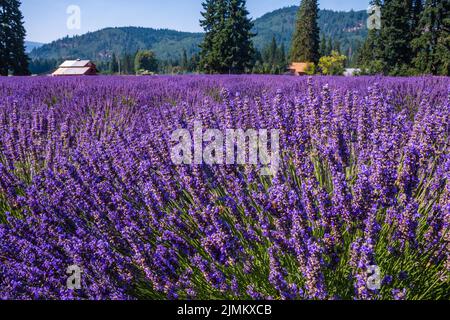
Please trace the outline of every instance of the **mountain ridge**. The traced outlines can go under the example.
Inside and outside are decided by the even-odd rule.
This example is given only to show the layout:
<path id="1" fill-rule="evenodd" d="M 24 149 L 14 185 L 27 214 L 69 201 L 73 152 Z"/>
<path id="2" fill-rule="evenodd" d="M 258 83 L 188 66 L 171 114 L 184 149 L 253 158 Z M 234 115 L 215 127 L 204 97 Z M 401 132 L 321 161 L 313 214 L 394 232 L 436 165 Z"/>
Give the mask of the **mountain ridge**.
<path id="1" fill-rule="evenodd" d="M 26 52 L 29 53 L 36 48 L 38 48 L 44 45 L 44 43 L 37 42 L 33 41 L 25 41 L 25 44 Z"/>
<path id="2" fill-rule="evenodd" d="M 35 59 L 50 59 L 61 60 L 78 58 L 99 61 L 108 61 L 114 52 L 116 55 L 131 54 L 140 49 L 149 49 L 154 51 L 159 59 L 166 60 L 178 60 L 185 49 L 189 55 L 197 53 L 204 34 L 171 30 L 139 27 L 111 27 L 73 37 L 65 37 L 39 47 L 30 52 L 30 58 Z M 363 41 L 368 32 L 364 24 L 368 14 L 364 11 L 343 12 L 328 10 L 319 10 L 319 24 L 322 34 L 340 42 L 342 52 L 355 51 L 358 42 Z M 253 39 L 256 47 L 260 50 L 270 43 L 274 35 L 278 43 L 284 43 L 287 49 L 289 47 L 294 29 L 298 10 L 298 6 L 290 6 L 269 12 L 254 20 L 254 31 L 257 35 Z"/>

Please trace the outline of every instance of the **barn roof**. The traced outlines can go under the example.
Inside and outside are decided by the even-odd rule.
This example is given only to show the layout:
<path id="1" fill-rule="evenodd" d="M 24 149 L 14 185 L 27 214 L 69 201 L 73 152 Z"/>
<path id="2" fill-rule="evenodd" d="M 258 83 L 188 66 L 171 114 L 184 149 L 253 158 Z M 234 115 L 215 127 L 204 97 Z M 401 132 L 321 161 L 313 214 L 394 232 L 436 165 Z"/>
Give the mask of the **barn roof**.
<path id="1" fill-rule="evenodd" d="M 90 60 L 68 60 L 66 61 L 60 65 L 60 68 L 69 68 L 73 67 L 77 68 L 78 67 L 85 67 L 92 63 L 91 62 Z"/>
<path id="2" fill-rule="evenodd" d="M 72 68 L 64 67 L 56 70 L 56 71 L 52 74 L 56 76 L 59 75 L 83 75 L 89 72 L 92 69 L 89 67 L 78 67 Z"/>

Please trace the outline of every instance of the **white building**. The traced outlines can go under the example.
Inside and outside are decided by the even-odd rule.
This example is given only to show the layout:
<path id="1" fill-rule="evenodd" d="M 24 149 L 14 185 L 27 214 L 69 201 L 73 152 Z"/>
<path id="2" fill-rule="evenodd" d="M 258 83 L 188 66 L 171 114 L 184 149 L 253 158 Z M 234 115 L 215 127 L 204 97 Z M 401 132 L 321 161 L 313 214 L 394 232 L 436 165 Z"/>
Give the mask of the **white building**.
<path id="1" fill-rule="evenodd" d="M 349 76 L 354 76 L 361 72 L 361 69 L 355 68 L 346 68 L 344 72 L 344 76 L 351 77 Z"/>

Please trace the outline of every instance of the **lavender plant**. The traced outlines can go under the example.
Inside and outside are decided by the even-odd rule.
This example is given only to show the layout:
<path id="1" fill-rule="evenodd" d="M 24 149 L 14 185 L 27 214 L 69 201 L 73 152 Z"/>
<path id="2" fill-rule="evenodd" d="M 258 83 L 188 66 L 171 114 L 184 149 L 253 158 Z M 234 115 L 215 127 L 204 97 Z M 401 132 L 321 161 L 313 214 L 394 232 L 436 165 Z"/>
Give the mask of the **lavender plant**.
<path id="1" fill-rule="evenodd" d="M 450 299 L 450 83 L 448 78 L 304 78 L 249 76 L 198 76 L 141 78 L 129 77 L 0 79 L 0 299 L 424 299 Z M 179 128 L 193 130 L 194 121 L 201 121 L 206 128 L 279 129 L 282 159 L 276 176 L 261 176 L 255 165 L 175 165 L 170 161 L 171 133 Z M 73 265 L 81 268 L 81 289 L 69 289 L 66 284 L 68 267 Z M 381 285 L 374 289 L 367 285 L 374 265 L 380 270 Z"/>

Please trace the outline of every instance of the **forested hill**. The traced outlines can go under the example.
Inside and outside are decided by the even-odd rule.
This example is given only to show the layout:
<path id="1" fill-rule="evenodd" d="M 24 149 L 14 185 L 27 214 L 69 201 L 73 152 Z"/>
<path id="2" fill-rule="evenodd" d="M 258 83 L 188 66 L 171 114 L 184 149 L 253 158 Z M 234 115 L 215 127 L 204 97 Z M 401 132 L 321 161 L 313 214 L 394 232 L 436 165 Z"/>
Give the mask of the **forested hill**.
<path id="1" fill-rule="evenodd" d="M 180 58 L 184 49 L 190 55 L 198 51 L 203 37 L 203 33 L 192 33 L 161 29 L 134 27 L 121 27 L 119 28 L 108 28 L 78 36 L 64 38 L 43 46 L 32 51 L 30 55 L 32 59 L 54 59 L 58 60 L 80 58 L 91 59 L 97 61 L 104 61 L 109 59 L 114 51 L 118 56 L 127 53 L 133 53 L 140 49 L 150 49 L 154 51 L 158 58 L 165 60 Z M 368 33 L 365 24 L 367 17 L 366 11 L 338 12 L 327 10 L 320 10 L 319 26 L 323 34 L 327 37 L 340 42 L 342 52 L 347 53 L 349 47 L 356 49 L 358 41 L 362 41 Z M 298 7 L 293 6 L 271 12 L 255 20 L 254 32 L 258 34 L 254 39 L 256 47 L 260 49 L 269 44 L 274 35 L 279 42 L 284 42 L 287 48 L 289 47 L 295 23 Z"/>
<path id="2" fill-rule="evenodd" d="M 27 41 L 25 41 L 26 52 L 28 53 L 35 49 L 36 48 L 38 48 L 44 45 L 43 43 Z"/>
<path id="3" fill-rule="evenodd" d="M 326 37 L 327 39 L 331 38 L 333 45 L 337 42 L 339 42 L 343 53 L 347 53 L 350 46 L 355 51 L 358 44 L 363 42 L 367 36 L 367 31 L 366 22 L 368 17 L 366 11 L 337 12 L 330 10 L 320 10 L 318 23 L 321 31 L 321 35 Z M 291 41 L 295 27 L 298 9 L 296 5 L 271 12 L 255 20 L 255 25 L 254 30 L 257 35 L 254 39 L 255 44 L 258 48 L 262 48 L 270 42 L 274 35 L 278 43 L 284 43 L 287 49 L 290 47 Z"/>
<path id="4" fill-rule="evenodd" d="M 164 29 L 157 29 L 137 27 L 121 27 L 119 28 L 108 28 L 78 36 L 68 37 L 58 40 L 32 51 L 30 55 L 32 59 L 40 58 L 43 59 L 67 59 L 72 58 L 91 59 L 97 61 L 103 61 L 109 59 L 114 51 L 118 56 L 127 53 L 133 53 L 140 49 L 152 49 L 160 59 L 178 59 L 181 55 L 184 49 L 191 54 L 198 51 L 198 46 L 201 42 L 203 38 L 203 34 L 199 33 L 190 33 Z"/>

